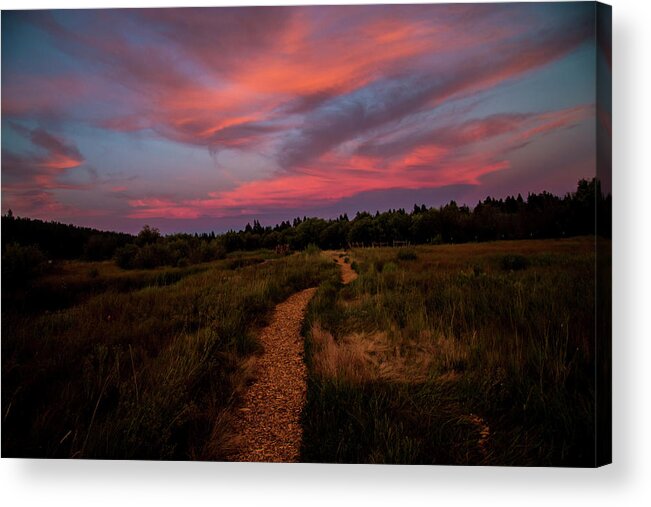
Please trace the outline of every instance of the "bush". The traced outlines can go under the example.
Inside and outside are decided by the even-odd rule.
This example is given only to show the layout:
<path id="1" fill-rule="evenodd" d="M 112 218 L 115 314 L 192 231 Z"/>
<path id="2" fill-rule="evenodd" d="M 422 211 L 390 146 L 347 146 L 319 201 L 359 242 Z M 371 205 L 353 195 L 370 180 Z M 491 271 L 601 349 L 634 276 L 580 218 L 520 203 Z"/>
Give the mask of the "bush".
<path id="1" fill-rule="evenodd" d="M 117 250 L 114 257 L 118 266 L 124 269 L 152 269 L 162 266 L 185 267 L 189 265 L 223 259 L 226 257 L 226 249 L 220 241 L 201 241 L 195 238 L 181 237 L 173 237 L 161 238 L 154 242 L 147 242 L 140 245 L 131 243 Z M 150 231 L 145 236 L 153 236 Z"/>
<path id="2" fill-rule="evenodd" d="M 523 270 L 527 268 L 530 264 L 529 260 L 525 257 L 521 255 L 505 255 L 501 260 L 501 266 L 503 270 L 510 271 L 514 271 Z"/>
<path id="3" fill-rule="evenodd" d="M 136 257 L 138 253 L 138 247 L 134 244 L 131 243 L 117 249 L 115 255 L 115 261 L 118 266 L 123 269 L 132 269 L 135 267 L 135 263 Z"/>
<path id="4" fill-rule="evenodd" d="M 227 253 L 226 249 L 220 242 L 216 241 L 212 241 L 208 246 L 209 258 L 206 260 L 220 260 L 226 258 Z"/>
<path id="5" fill-rule="evenodd" d="M 136 268 L 151 269 L 160 265 L 163 264 L 157 244 L 151 243 L 150 244 L 146 244 L 139 249 L 134 262 Z"/>
<path id="6" fill-rule="evenodd" d="M 138 235 L 136 239 L 137 244 L 141 246 L 154 243 L 161 239 L 161 235 L 159 229 L 145 225 Z"/>
<path id="7" fill-rule="evenodd" d="M 22 246 L 15 244 L 8 245 L 2 257 L 2 273 L 3 279 L 6 283 L 13 284 L 28 280 L 42 273 L 47 265 L 45 256 L 37 247 L 32 245 Z"/>

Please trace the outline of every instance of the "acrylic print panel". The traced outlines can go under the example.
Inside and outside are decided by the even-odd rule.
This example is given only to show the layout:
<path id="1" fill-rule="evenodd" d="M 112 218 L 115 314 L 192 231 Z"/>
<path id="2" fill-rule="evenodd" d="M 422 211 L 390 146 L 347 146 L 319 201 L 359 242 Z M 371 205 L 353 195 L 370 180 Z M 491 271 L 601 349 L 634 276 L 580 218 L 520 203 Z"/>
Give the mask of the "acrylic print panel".
<path id="1" fill-rule="evenodd" d="M 594 2 L 6 11 L 2 15 L 2 457 L 549 466 L 597 466 L 610 462 L 611 239 L 611 7 Z"/>

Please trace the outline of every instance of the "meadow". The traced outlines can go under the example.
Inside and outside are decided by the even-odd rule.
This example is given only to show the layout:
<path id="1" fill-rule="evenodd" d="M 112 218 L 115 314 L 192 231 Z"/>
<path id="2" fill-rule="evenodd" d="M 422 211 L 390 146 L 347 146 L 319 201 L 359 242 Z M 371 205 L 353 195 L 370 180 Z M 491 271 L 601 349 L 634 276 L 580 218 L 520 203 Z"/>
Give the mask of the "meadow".
<path id="1" fill-rule="evenodd" d="M 304 325 L 309 372 L 308 399 L 304 415 L 304 460 L 316 462 L 570 466 L 593 466 L 595 457 L 595 237 L 557 240 L 510 241 L 456 245 L 355 249 L 345 255 L 360 276 L 349 285 L 327 282 L 322 284 L 311 304 Z M 610 305 L 608 297 L 600 297 L 601 304 Z M 598 308 L 609 316 L 609 307 Z"/>
<path id="2" fill-rule="evenodd" d="M 274 306 L 298 290 L 314 286 L 337 271 L 322 256 L 305 252 L 282 258 L 270 251 L 235 252 L 218 261 L 181 268 L 160 268 L 149 270 L 122 270 L 112 262 L 60 261 L 48 273 L 24 285 L 3 292 L 2 323 L 2 456 L 73 458 L 166 459 L 224 459 L 230 451 L 230 416 L 251 374 L 249 360 L 259 349 L 257 330 L 264 324 Z"/>
<path id="3" fill-rule="evenodd" d="M 123 269 L 115 262 L 56 261 L 43 272 L 21 284 L 3 286 L 2 327 L 2 456 L 75 458 L 228 460 L 236 448 L 233 422 L 245 391 L 255 377 L 255 356 L 262 352 L 258 337 L 276 305 L 303 288 L 319 287 L 308 307 L 302 326 L 308 372 L 307 399 L 302 416 L 302 462 L 431 464 L 592 466 L 595 461 L 595 370 L 597 366 L 595 312 L 610 315 L 609 285 L 599 298 L 595 292 L 595 237 L 356 249 L 323 253 L 315 245 L 289 255 L 264 250 L 228 252 L 222 259 L 175 267 L 163 266 L 152 269 Z M 335 259 L 349 264 L 359 277 L 344 286 Z M 610 256 L 599 256 L 600 265 L 609 273 Z"/>

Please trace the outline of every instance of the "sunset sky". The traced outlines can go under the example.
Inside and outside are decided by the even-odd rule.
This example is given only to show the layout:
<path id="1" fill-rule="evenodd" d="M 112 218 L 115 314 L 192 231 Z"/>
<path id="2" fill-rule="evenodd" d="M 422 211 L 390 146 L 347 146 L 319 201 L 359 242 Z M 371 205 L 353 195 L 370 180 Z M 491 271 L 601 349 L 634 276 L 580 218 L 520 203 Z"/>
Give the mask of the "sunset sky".
<path id="1" fill-rule="evenodd" d="M 330 217 L 346 212 L 442 204 L 452 199 L 471 205 L 486 197 L 547 190 L 561 195 L 575 188 L 578 179 L 595 176 L 595 79 L 597 58 L 609 59 L 609 51 L 596 51 L 594 3 L 589 3 L 174 9 L 2 12 L 2 211 L 12 208 L 13 214 L 135 233 L 145 222 L 167 232 L 239 229 L 256 218 L 265 226 L 300 215 Z"/>

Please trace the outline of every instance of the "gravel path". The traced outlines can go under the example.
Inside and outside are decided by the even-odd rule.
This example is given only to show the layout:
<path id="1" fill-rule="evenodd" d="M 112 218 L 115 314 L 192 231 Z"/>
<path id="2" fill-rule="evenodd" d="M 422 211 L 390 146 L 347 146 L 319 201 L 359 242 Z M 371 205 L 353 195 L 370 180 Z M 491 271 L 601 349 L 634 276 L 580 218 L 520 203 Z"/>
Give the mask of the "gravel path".
<path id="1" fill-rule="evenodd" d="M 303 340 L 300 334 L 300 328 L 307 305 L 317 289 L 312 288 L 296 293 L 276 307 L 270 324 L 261 333 L 260 339 L 265 351 L 256 363 L 257 377 L 255 382 L 245 393 L 243 402 L 235 421 L 234 429 L 238 437 L 238 452 L 232 456 L 232 461 L 257 462 L 295 462 L 299 461 L 302 438 L 301 413 L 305 403 L 307 371 L 303 359 Z"/>
<path id="2" fill-rule="evenodd" d="M 343 284 L 347 284 L 351 282 L 356 279 L 358 275 L 352 268 L 350 264 L 345 262 L 344 258 L 340 257 L 335 253 L 333 257 L 337 263 L 341 271 L 341 277 Z"/>

